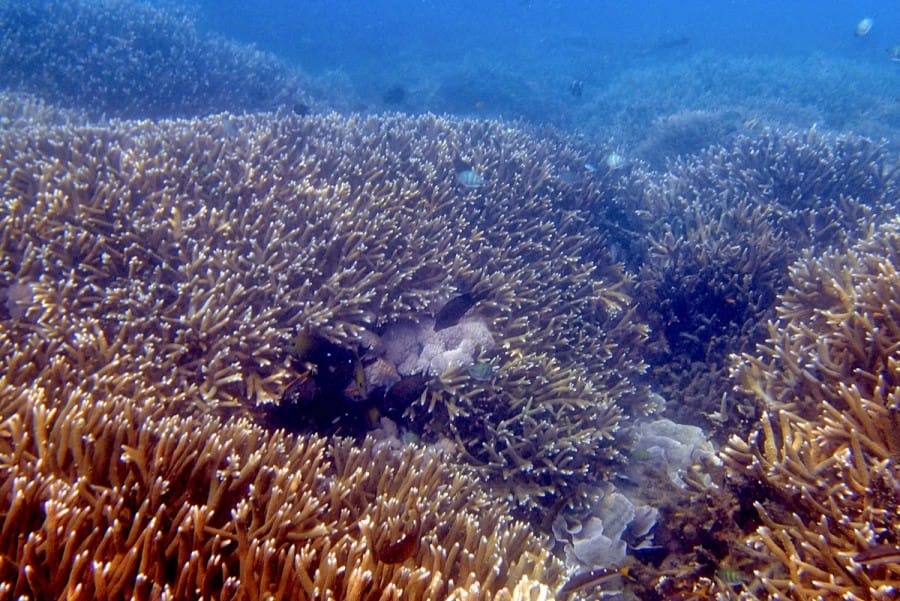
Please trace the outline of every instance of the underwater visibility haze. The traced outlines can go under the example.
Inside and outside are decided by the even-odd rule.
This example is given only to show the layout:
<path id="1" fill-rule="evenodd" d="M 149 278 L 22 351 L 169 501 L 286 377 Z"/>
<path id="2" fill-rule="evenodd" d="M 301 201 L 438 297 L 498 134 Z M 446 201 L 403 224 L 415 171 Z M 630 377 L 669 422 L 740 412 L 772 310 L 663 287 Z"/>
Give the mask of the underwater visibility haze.
<path id="1" fill-rule="evenodd" d="M 897 599 L 900 588 L 900 8 L 897 2 L 403 1 L 272 1 L 0 0 L 0 599 L 429 599 L 484 600 Z"/>

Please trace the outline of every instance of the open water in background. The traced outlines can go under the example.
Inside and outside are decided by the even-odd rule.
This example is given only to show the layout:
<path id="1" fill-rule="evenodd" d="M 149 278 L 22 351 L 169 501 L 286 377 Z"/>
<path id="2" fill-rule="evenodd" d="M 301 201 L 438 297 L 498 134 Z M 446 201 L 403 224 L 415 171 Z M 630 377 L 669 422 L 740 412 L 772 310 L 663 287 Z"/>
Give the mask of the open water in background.
<path id="1" fill-rule="evenodd" d="M 848 131 L 895 141 L 900 130 L 900 62 L 890 61 L 890 48 L 900 44 L 900 2 L 706 0 L 672 2 L 585 0 L 458 0 L 447 2 L 413 0 L 294 0 L 204 0 L 177 5 L 187 10 L 202 28 L 273 53 L 308 76 L 312 91 L 329 107 L 341 111 L 433 112 L 544 123 L 630 148 L 640 145 L 654 119 L 685 111 L 739 110 L 743 119 L 760 120 L 770 125 Z M 868 35 L 855 36 L 857 24 L 867 16 L 875 22 Z"/>
<path id="2" fill-rule="evenodd" d="M 882 63 L 887 46 L 900 43 L 900 2 L 890 0 L 855 2 L 836 0 L 803 1 L 747 0 L 616 1 L 604 0 L 453 0 L 449 1 L 393 0 L 278 0 L 250 2 L 243 0 L 206 0 L 200 3 L 201 22 L 205 27 L 271 51 L 313 72 L 340 68 L 356 74 L 377 66 L 370 76 L 390 75 L 401 69 L 427 68 L 433 62 L 463 60 L 470 54 L 493 55 L 497 61 L 521 62 L 520 67 L 533 70 L 536 75 L 567 70 L 574 74 L 603 54 L 620 57 L 627 68 L 628 58 L 665 41 L 687 36 L 692 51 L 710 50 L 721 53 L 751 56 L 817 53 Z M 869 35 L 858 40 L 853 34 L 856 23 L 867 15 L 876 21 Z"/>

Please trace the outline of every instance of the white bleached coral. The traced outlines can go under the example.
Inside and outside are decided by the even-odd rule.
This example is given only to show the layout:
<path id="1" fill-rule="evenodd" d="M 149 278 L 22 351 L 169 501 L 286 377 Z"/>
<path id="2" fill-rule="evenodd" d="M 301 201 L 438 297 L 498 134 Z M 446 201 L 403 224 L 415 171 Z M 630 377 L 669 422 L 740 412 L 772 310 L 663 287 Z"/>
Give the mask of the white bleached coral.
<path id="1" fill-rule="evenodd" d="M 394 364 L 401 375 L 410 375 L 416 373 L 434 376 L 440 376 L 450 371 L 467 367 L 473 364 L 476 358 L 491 353 L 496 345 L 485 318 L 476 315 L 464 317 L 455 325 L 435 331 L 431 320 L 424 320 L 420 322 L 403 322 L 392 325 L 382 335 L 386 360 Z"/>
<path id="2" fill-rule="evenodd" d="M 688 469 L 697 464 L 706 465 L 717 465 L 721 463 L 714 448 L 701 428 L 689 425 L 678 424 L 668 419 L 659 419 L 640 424 L 637 437 L 632 450 L 633 455 L 643 455 L 650 461 L 660 464 L 672 482 L 681 488 L 685 487 L 684 477 Z M 708 475 L 704 473 L 703 478 L 710 484 Z"/>
<path id="3" fill-rule="evenodd" d="M 651 506 L 633 501 L 620 492 L 610 483 L 603 483 L 593 492 L 593 501 L 587 512 L 577 515 L 561 513 L 553 522 L 552 531 L 557 541 L 564 544 L 567 565 L 578 569 L 621 565 L 626 559 L 627 545 L 623 537 L 627 531 L 632 540 L 646 539 L 656 522 L 659 511 Z"/>

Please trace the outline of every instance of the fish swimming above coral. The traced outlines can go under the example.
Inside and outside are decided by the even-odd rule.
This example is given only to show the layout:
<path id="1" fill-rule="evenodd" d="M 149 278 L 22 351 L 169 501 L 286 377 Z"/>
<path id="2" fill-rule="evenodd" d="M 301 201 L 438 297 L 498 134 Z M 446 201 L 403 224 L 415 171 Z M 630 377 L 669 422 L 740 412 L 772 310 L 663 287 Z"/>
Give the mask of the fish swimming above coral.
<path id="1" fill-rule="evenodd" d="M 900 44 L 896 44 L 888 48 L 886 52 L 889 60 L 893 62 L 900 62 Z"/>
<path id="2" fill-rule="evenodd" d="M 474 380 L 483 382 L 491 380 L 494 374 L 494 368 L 489 362 L 483 361 L 478 361 L 469 366 L 467 371 L 472 379 Z"/>
<path id="3" fill-rule="evenodd" d="M 640 57 L 646 57 L 668 52 L 691 44 L 691 38 L 685 35 L 675 37 L 659 39 L 654 43 L 641 49 L 637 50 L 636 55 Z"/>
<path id="4" fill-rule="evenodd" d="M 477 303 L 486 297 L 483 295 L 476 295 L 466 292 L 452 298 L 435 314 L 434 330 L 437 331 L 456 325 L 463 316 Z"/>
<path id="5" fill-rule="evenodd" d="M 857 24 L 855 28 L 854 33 L 855 37 L 863 37 L 869 34 L 874 24 L 874 19 L 867 17 L 860 20 Z"/>
<path id="6" fill-rule="evenodd" d="M 473 169 L 467 168 L 457 172 L 456 179 L 458 183 L 467 188 L 480 188 L 486 181 L 483 176 Z"/>
<path id="7" fill-rule="evenodd" d="M 364 368 L 356 350 L 340 346 L 318 335 L 303 330 L 284 347 L 297 370 L 297 377 L 284 391 L 278 404 L 266 407 L 266 420 L 270 425 L 294 431 L 317 430 L 334 430 L 348 434 L 359 434 L 365 432 L 370 405 L 366 393 L 366 378 Z"/>

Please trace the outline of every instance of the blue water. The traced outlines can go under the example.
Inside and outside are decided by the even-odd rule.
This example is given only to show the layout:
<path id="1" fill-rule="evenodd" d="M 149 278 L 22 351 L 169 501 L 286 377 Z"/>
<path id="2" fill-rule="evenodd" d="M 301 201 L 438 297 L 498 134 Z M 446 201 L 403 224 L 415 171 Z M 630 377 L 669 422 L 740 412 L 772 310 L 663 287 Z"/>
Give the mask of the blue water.
<path id="1" fill-rule="evenodd" d="M 468 55 L 492 55 L 496 60 L 519 62 L 516 67 L 538 73 L 548 68 L 576 72 L 603 53 L 626 59 L 671 39 L 688 37 L 691 51 L 710 51 L 751 56 L 817 53 L 881 62 L 887 47 L 900 41 L 900 3 L 889 1 L 874 2 L 816 1 L 740 1 L 622 2 L 582 0 L 508 1 L 481 2 L 473 0 L 447 2 L 401 1 L 295 1 L 247 2 L 239 0 L 205 1 L 200 3 L 201 25 L 271 51 L 314 72 L 331 69 L 355 70 L 377 66 L 377 73 L 388 74 L 403 67 L 416 69 L 434 61 L 465 60 Z M 867 15 L 876 21 L 871 33 L 862 39 L 853 37 L 855 24 Z"/>
<path id="2" fill-rule="evenodd" d="M 900 48 L 900 4 L 896 2 L 791 2 L 757 1 L 621 2 L 580 0 L 428 1 L 327 1 L 159 0 L 155 2 L 88 0 L 25 0 L 0 3 L 0 89 L 33 94 L 57 106 L 124 118 L 192 117 L 225 111 L 243 113 L 287 107 L 307 111 L 437 113 L 548 124 L 595 142 L 608 142 L 653 164 L 662 160 L 647 150 L 663 119 L 706 121 L 709 134 L 676 152 L 690 152 L 753 124 L 857 133 L 897 144 L 900 134 L 900 61 L 890 61 L 889 48 Z M 875 23 L 866 36 L 853 35 L 858 23 L 867 16 Z"/>
<path id="3" fill-rule="evenodd" d="M 797 127 L 812 126 L 894 140 L 900 130 L 900 63 L 889 61 L 888 48 L 900 43 L 900 2 L 801 1 L 797 2 L 753 1 L 623 2 L 576 0 L 494 1 L 286 1 L 257 2 L 205 0 L 192 7 L 199 27 L 273 53 L 309 77 L 309 86 L 327 107 L 345 111 L 433 112 L 518 119 L 549 124 L 634 149 L 641 144 L 655 119 L 687 111 L 736 110 L 741 120 Z M 853 35 L 858 22 L 867 16 L 875 21 L 870 33 L 861 37 Z"/>

